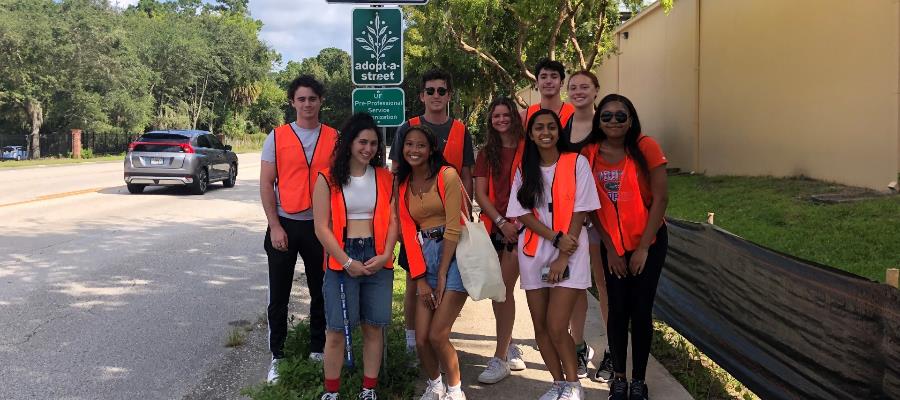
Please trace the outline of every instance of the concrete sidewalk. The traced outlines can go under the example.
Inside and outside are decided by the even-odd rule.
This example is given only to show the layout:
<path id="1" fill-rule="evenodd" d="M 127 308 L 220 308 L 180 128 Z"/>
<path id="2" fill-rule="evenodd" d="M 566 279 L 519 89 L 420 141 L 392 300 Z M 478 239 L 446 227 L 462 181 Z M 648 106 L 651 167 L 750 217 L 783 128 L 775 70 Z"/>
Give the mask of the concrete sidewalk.
<path id="1" fill-rule="evenodd" d="M 477 378 L 493 354 L 495 347 L 495 324 L 490 300 L 476 302 L 469 300 L 455 323 L 451 339 L 458 352 L 462 373 L 462 381 L 468 400 L 538 399 L 548 389 L 551 376 L 545 367 L 537 349 L 524 291 L 517 288 L 515 292 L 516 304 L 516 321 L 512 341 L 522 349 L 528 369 L 513 373 L 510 377 L 494 385 L 485 385 L 478 382 Z M 648 364 L 647 378 L 651 398 L 655 400 L 672 400 L 693 399 L 688 393 L 652 356 Z M 587 342 L 597 350 L 590 369 L 591 375 L 602 358 L 602 351 L 606 342 L 605 331 L 596 299 L 589 295 L 589 305 L 587 325 L 585 331 Z M 580 381 L 585 388 L 586 399 L 607 399 L 609 386 L 585 378 Z"/>

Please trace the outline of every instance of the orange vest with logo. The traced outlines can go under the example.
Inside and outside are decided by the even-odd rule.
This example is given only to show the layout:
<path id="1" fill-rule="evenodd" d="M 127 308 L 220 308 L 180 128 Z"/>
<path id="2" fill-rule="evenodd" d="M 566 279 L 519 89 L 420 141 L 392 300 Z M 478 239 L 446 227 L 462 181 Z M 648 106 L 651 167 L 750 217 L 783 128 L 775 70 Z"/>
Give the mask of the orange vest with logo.
<path id="1" fill-rule="evenodd" d="M 376 195 L 375 207 L 373 215 L 373 232 L 376 255 L 384 254 L 391 217 L 391 199 L 393 195 L 393 174 L 385 168 L 375 167 Z M 331 229 L 338 243 L 343 245 L 346 235 L 347 217 L 346 204 L 342 187 L 332 187 L 329 169 L 325 169 L 320 173 L 329 185 L 331 210 Z M 333 270 L 342 271 L 344 266 L 328 254 L 324 265 Z M 393 257 L 386 262 L 384 268 L 393 269 Z M 358 260 L 364 262 L 367 260 Z"/>
<path id="2" fill-rule="evenodd" d="M 334 147 L 337 140 L 337 130 L 322 123 L 316 144 L 312 160 L 307 160 L 303 145 L 294 132 L 290 124 L 286 124 L 275 128 L 275 150 L 277 181 L 280 204 L 285 212 L 293 214 L 308 210 L 312 205 L 312 194 L 315 182 L 320 171 L 329 167 Z"/>
<path id="3" fill-rule="evenodd" d="M 561 129 L 566 127 L 570 118 L 575 112 L 575 108 L 572 104 L 564 102 L 559 112 L 558 116 L 562 125 L 560 128 Z M 526 112 L 526 117 L 524 120 L 524 125 L 526 129 L 529 121 L 533 114 L 542 109 L 540 103 L 529 106 Z"/>
<path id="4" fill-rule="evenodd" d="M 574 211 L 577 184 L 576 179 L 577 153 L 561 153 L 557 162 L 551 189 L 551 198 L 552 229 L 557 232 L 568 233 Z M 539 240 L 546 240 L 526 227 L 525 234 L 525 241 L 522 252 L 529 257 L 535 257 Z M 536 209 L 531 209 L 534 216 L 539 219 L 540 217 Z"/>
<path id="5" fill-rule="evenodd" d="M 444 146 L 443 155 L 446 161 L 454 167 L 457 171 L 461 171 L 463 166 L 463 157 L 465 140 L 465 125 L 460 121 L 454 118 L 447 141 Z M 421 117 L 416 116 L 408 121 L 409 126 L 417 126 L 421 124 Z"/>
<path id="6" fill-rule="evenodd" d="M 525 142 L 524 138 L 519 141 L 509 173 L 509 183 L 512 184 L 516 171 L 519 169 L 524 151 Z M 492 170 L 489 170 L 488 183 L 488 193 L 491 204 L 496 204 L 494 174 Z M 488 233 L 492 232 L 494 223 L 486 213 L 482 210 L 480 214 L 480 218 L 483 222 Z"/>
<path id="7" fill-rule="evenodd" d="M 417 279 L 424 276 L 426 272 L 426 265 L 422 248 L 418 235 L 418 226 L 411 216 L 408 205 L 407 198 L 408 183 L 409 179 L 399 184 L 399 189 L 398 206 L 401 235 L 404 250 L 406 253 L 409 265 L 409 271 L 411 279 Z M 450 166 L 444 166 L 438 171 L 436 184 L 442 203 L 445 198 L 445 183 L 443 175 L 445 170 Z M 465 207 L 465 201 L 463 201 L 463 207 Z"/>
<path id="8" fill-rule="evenodd" d="M 610 200 L 608 192 L 598 176 L 599 164 L 596 160 L 599 153 L 599 144 L 595 143 L 582 148 L 582 152 L 588 159 L 591 164 L 592 172 L 600 199 L 601 207 L 596 213 L 604 230 L 611 240 L 619 256 L 624 256 L 626 252 L 635 250 L 638 246 L 648 222 L 649 211 L 643 201 L 639 184 L 636 163 L 629 155 L 625 156 L 623 171 L 620 178 L 616 203 Z"/>

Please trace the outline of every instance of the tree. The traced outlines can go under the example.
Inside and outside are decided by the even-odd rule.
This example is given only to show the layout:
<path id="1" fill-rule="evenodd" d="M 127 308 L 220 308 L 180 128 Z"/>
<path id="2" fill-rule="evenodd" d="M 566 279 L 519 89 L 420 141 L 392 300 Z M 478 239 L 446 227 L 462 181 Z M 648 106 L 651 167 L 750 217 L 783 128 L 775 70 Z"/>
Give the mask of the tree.
<path id="1" fill-rule="evenodd" d="M 404 7 L 408 21 L 407 40 L 431 48 L 428 52 L 440 54 L 457 60 L 448 64 L 455 75 L 460 67 L 464 73 L 471 71 L 470 63 L 476 63 L 484 76 L 497 77 L 476 90 L 481 94 L 502 90 L 514 96 L 517 90 L 534 82 L 535 78 L 530 69 L 537 60 L 544 57 L 559 60 L 573 69 L 593 69 L 605 54 L 613 49 L 610 32 L 619 24 L 619 9 L 624 6 L 636 12 L 644 5 L 642 0 L 433 0 L 427 6 Z M 407 53 L 411 58 L 422 57 L 428 54 L 417 54 L 418 48 L 410 47 Z M 662 0 L 667 9 L 671 7 L 673 0 Z M 524 106 L 524 100 L 516 96 L 519 103 Z"/>

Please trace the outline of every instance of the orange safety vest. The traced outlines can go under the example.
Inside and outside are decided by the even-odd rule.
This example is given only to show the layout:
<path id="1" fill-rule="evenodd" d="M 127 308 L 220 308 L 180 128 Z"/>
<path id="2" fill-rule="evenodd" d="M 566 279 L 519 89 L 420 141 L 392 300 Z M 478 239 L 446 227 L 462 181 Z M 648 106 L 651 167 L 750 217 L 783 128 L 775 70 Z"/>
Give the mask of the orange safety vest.
<path id="1" fill-rule="evenodd" d="M 451 127 L 450 132 L 444 147 L 443 154 L 446 161 L 454 167 L 457 171 L 461 171 L 463 166 L 463 157 L 465 140 L 465 126 L 461 121 L 454 119 Z M 409 126 L 417 126 L 421 124 L 421 117 L 416 116 L 408 121 Z"/>
<path id="2" fill-rule="evenodd" d="M 613 203 L 609 198 L 608 192 L 600 181 L 598 174 L 599 170 L 596 160 L 599 150 L 599 144 L 596 143 L 583 147 L 582 152 L 589 160 L 600 199 L 601 208 L 595 211 L 604 230 L 610 238 L 619 256 L 624 256 L 626 252 L 635 250 L 638 246 L 648 222 L 648 210 L 643 201 L 637 174 L 637 168 L 633 159 L 626 154 L 624 166 L 619 185 L 617 202 Z"/>
<path id="3" fill-rule="evenodd" d="M 559 112 L 558 116 L 560 120 L 562 125 L 560 128 L 561 129 L 566 127 L 570 118 L 575 112 L 575 107 L 570 103 L 566 103 L 564 102 Z M 540 103 L 530 105 L 526 112 L 526 117 L 524 121 L 524 125 L 526 129 L 529 121 L 533 114 L 542 109 Z"/>
<path id="4" fill-rule="evenodd" d="M 568 233 L 574 211 L 577 184 L 576 179 L 577 153 L 561 153 L 557 162 L 551 189 L 552 200 L 551 198 L 552 229 L 557 232 Z M 535 257 L 539 240 L 545 240 L 531 230 L 526 228 L 525 233 L 525 242 L 522 253 L 530 257 Z M 531 209 L 536 218 L 540 218 L 537 209 Z"/>
<path id="5" fill-rule="evenodd" d="M 401 234 L 404 249 L 406 253 L 409 265 L 409 272 L 412 279 L 417 279 L 425 275 L 427 269 L 421 244 L 418 240 L 418 226 L 411 216 L 407 200 L 407 192 L 409 179 L 399 184 L 399 196 L 398 205 Z M 441 200 L 444 202 L 445 198 L 445 187 L 443 175 L 445 170 L 450 166 L 444 166 L 439 169 L 436 183 Z M 462 208 L 466 207 L 463 201 Z"/>
<path id="6" fill-rule="evenodd" d="M 376 194 L 375 207 L 373 215 L 373 230 L 376 255 L 384 254 L 391 215 L 391 199 L 393 195 L 393 174 L 385 168 L 375 167 Z M 342 245 L 346 236 L 347 218 L 346 205 L 342 187 L 331 187 L 330 169 L 326 169 L 319 173 L 324 177 L 330 188 L 331 220 L 331 229 L 338 243 Z M 342 271 L 344 266 L 328 254 L 324 265 L 333 270 Z M 385 268 L 393 269 L 393 257 L 385 263 Z M 358 260 L 364 262 L 367 260 Z"/>
<path id="7" fill-rule="evenodd" d="M 307 160 L 303 145 L 289 123 L 275 128 L 274 132 L 277 181 L 280 204 L 285 212 L 293 214 L 308 210 L 312 205 L 312 194 L 319 172 L 329 167 L 332 154 L 338 137 L 337 130 L 322 123 L 311 162 Z"/>
<path id="8" fill-rule="evenodd" d="M 523 137 L 518 143 L 512 164 L 510 168 L 510 172 L 509 183 L 512 184 L 516 171 L 519 169 L 524 151 L 525 142 Z M 491 204 L 496 205 L 497 199 L 496 200 L 495 190 L 494 175 L 493 171 L 489 171 L 488 182 L 488 193 Z M 480 218 L 483 222 L 488 233 L 492 232 L 494 223 L 486 213 L 482 210 L 480 214 Z"/>

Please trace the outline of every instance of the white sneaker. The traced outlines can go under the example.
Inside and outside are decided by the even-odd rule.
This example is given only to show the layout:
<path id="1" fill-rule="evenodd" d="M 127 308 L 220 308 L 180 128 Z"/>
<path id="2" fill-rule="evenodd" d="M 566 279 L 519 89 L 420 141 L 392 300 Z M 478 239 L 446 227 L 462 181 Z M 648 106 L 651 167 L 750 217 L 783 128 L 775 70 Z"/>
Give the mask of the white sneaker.
<path id="1" fill-rule="evenodd" d="M 326 393 L 328 392 L 324 393 L 320 399 L 321 400 L 339 400 L 338 393 Z"/>
<path id="2" fill-rule="evenodd" d="M 360 393 L 357 398 L 359 400 L 377 400 L 377 398 L 376 393 L 374 389 L 365 389 L 364 387 Z"/>
<path id="3" fill-rule="evenodd" d="M 277 366 L 280 361 L 279 359 L 275 359 L 273 358 L 271 362 L 267 377 L 267 383 L 273 384 L 277 382 L 279 375 L 277 370 Z"/>
<path id="4" fill-rule="evenodd" d="M 456 392 L 452 392 L 452 393 L 449 391 L 444 395 L 443 400 L 466 400 L 466 396 L 463 391 L 459 390 L 461 391 Z"/>
<path id="5" fill-rule="evenodd" d="M 446 394 L 446 390 L 443 384 L 437 384 L 433 385 L 429 383 L 426 388 L 424 393 L 420 398 L 420 400 L 443 400 Z"/>
<path id="6" fill-rule="evenodd" d="M 507 362 L 493 356 L 489 362 L 485 370 L 479 375 L 478 380 L 479 382 L 487 384 L 493 384 L 502 380 L 510 375 L 510 368 Z"/>
<path id="7" fill-rule="evenodd" d="M 549 390 L 538 399 L 541 400 L 556 400 L 559 398 L 562 388 L 559 383 L 553 382 Z"/>
<path id="8" fill-rule="evenodd" d="M 313 352 L 309 354 L 309 359 L 315 362 L 323 362 L 324 360 L 324 353 Z"/>
<path id="9" fill-rule="evenodd" d="M 523 353 L 517 345 L 510 344 L 508 348 L 507 357 L 507 362 L 510 370 L 515 371 L 521 371 L 526 369 L 526 364 L 522 357 Z"/>
<path id="10" fill-rule="evenodd" d="M 584 397 L 583 389 L 579 382 L 568 382 L 563 385 L 559 395 L 558 400 L 582 400 Z"/>

